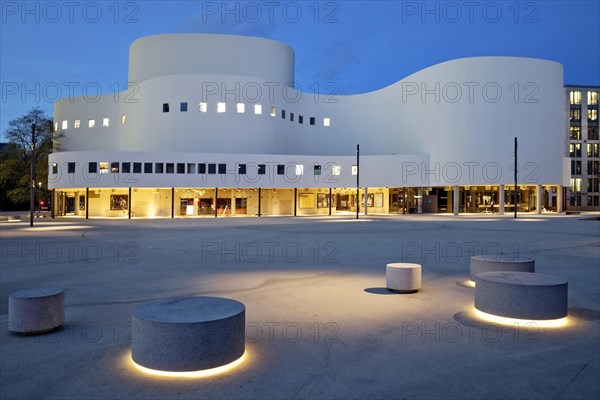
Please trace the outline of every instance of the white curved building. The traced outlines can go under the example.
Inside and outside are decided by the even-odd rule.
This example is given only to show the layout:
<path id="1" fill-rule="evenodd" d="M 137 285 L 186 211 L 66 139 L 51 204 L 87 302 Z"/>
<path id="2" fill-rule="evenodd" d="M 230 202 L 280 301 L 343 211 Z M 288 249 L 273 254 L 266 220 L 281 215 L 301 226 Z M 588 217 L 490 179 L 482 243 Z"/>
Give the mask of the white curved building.
<path id="1" fill-rule="evenodd" d="M 382 213 L 423 212 L 508 212 L 514 210 L 514 136 L 519 138 L 518 210 L 523 211 L 562 210 L 562 186 L 569 183 L 568 159 L 565 150 L 566 110 L 563 99 L 563 73 L 561 64 L 545 60 L 507 57 L 479 57 L 454 60 L 429 67 L 380 90 L 352 96 L 319 95 L 294 89 L 294 51 L 286 44 L 262 38 L 201 34 L 174 34 L 143 37 L 130 46 L 129 89 L 93 98 L 62 99 L 55 104 L 55 129 L 64 133 L 59 150 L 50 156 L 49 186 L 54 191 L 53 211 L 58 214 L 113 217 L 157 217 L 243 215 L 306 215 L 355 212 L 358 198 L 362 212 Z M 360 144 L 360 166 L 357 169 L 356 145 Z M 356 170 L 360 173 L 360 190 L 357 198 Z"/>

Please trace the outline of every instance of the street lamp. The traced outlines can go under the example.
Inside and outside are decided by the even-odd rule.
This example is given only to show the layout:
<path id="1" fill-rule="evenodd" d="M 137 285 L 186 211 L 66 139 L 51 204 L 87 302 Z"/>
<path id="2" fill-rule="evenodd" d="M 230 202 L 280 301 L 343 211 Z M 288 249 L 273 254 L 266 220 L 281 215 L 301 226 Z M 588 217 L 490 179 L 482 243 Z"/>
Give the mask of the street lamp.
<path id="1" fill-rule="evenodd" d="M 31 155 L 30 178 L 30 183 L 31 181 L 30 190 L 30 227 L 33 227 L 33 222 L 35 202 L 35 167 L 34 169 L 35 163 L 35 150 L 36 140 L 35 131 L 36 125 L 32 123 L 31 130 Z"/>

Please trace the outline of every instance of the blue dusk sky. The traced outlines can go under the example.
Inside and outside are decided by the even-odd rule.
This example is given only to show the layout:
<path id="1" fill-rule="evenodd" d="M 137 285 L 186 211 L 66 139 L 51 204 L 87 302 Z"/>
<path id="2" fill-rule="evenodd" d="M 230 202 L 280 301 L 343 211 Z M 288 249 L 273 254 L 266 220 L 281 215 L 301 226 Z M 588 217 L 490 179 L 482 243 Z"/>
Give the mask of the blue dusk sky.
<path id="1" fill-rule="evenodd" d="M 2 141 L 9 121 L 38 106 L 52 116 L 53 102 L 57 97 L 81 96 L 85 87 L 92 96 L 96 87 L 106 95 L 126 86 L 128 69 L 128 47 L 135 39 L 147 35 L 167 33 L 222 33 L 269 38 L 289 43 L 296 51 L 296 83 L 304 91 L 331 91 L 331 81 L 339 94 L 354 94 L 379 89 L 431 65 L 457 58 L 479 56 L 516 56 L 549 59 L 563 64 L 565 84 L 600 85 L 600 1 L 330 1 L 257 1 L 239 2 L 209 1 L 112 1 L 1 1 L 0 60 L 0 79 L 2 83 L 0 122 Z"/>

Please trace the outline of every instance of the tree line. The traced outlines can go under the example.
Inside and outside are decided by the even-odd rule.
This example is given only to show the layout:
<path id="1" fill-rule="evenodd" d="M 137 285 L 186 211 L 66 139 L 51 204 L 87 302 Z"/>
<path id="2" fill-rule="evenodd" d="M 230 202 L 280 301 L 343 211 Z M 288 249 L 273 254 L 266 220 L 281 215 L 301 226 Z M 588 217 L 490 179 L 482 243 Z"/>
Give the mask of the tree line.
<path id="1" fill-rule="evenodd" d="M 58 132 L 54 132 L 52 119 L 47 116 L 44 111 L 35 106 L 26 114 L 10 121 L 4 133 L 9 142 L 3 144 L 0 150 L 0 211 L 17 210 L 29 210 L 29 200 L 31 179 L 30 175 L 32 151 L 32 124 L 35 124 L 36 139 L 35 152 L 35 164 L 36 208 L 39 207 L 39 199 L 44 200 L 47 205 L 49 200 L 48 179 L 48 156 L 53 150 L 57 150 L 58 140 L 63 135 Z"/>

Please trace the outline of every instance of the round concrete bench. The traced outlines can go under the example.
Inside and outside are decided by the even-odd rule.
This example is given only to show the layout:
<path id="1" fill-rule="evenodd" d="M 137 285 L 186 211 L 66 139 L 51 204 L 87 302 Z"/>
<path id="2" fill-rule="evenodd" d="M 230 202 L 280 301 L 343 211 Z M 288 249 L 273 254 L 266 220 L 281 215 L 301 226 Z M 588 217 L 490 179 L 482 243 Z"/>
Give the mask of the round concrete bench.
<path id="1" fill-rule="evenodd" d="M 245 308 L 242 303 L 230 299 L 214 297 L 191 297 L 183 298 L 164 299 L 139 305 L 133 310 L 132 345 L 132 360 L 143 367 L 162 371 L 185 372 L 204 370 L 226 365 L 240 358 L 245 350 Z"/>
<path id="2" fill-rule="evenodd" d="M 568 282 L 564 279 L 549 275 L 524 272 L 486 272 L 477 274 L 475 278 L 476 285 L 475 290 L 475 308 L 483 312 L 503 317 L 533 320 L 548 320 L 566 317 L 568 312 Z"/>
<path id="3" fill-rule="evenodd" d="M 14 332 L 25 334 L 36 334 L 45 333 L 53 330 L 60 326 L 64 323 L 64 289 L 58 288 L 33 288 L 14 292 L 9 295 L 9 302 L 8 330 Z"/>
<path id="4" fill-rule="evenodd" d="M 474 281 L 475 275 L 482 272 L 505 271 L 529 272 L 531 273 L 535 272 L 535 260 L 526 259 L 522 260 L 515 260 L 514 257 L 506 256 L 493 257 L 485 256 L 472 256 L 470 260 L 470 277 L 471 281 Z"/>
<path id="5" fill-rule="evenodd" d="M 391 263 L 386 265 L 386 287 L 392 291 L 402 293 L 410 293 L 415 292 L 421 289 L 421 265 L 412 263 Z"/>

